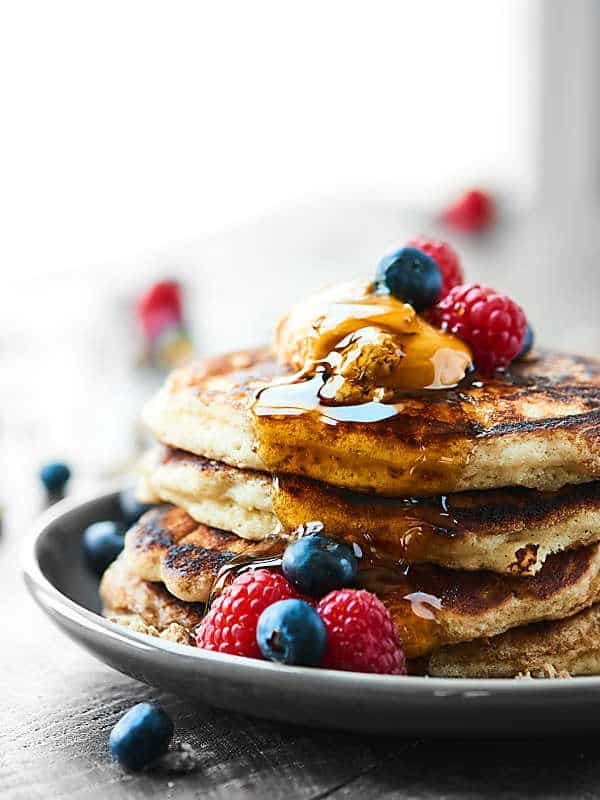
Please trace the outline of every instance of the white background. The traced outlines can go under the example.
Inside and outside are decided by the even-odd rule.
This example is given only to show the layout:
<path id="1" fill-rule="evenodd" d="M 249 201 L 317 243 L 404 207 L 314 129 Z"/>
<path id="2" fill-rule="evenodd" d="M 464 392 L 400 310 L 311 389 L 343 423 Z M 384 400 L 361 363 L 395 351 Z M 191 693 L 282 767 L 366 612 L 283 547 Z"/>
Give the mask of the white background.
<path id="1" fill-rule="evenodd" d="M 108 261 L 126 263 L 136 254 L 213 231 L 269 211 L 325 198 L 367 197 L 392 204 L 434 207 L 453 190 L 475 180 L 517 195 L 526 194 L 532 183 L 535 135 L 532 105 L 536 82 L 535 26 L 538 3 L 525 0 L 436 0 L 256 2 L 197 2 L 21 0 L 0 6 L 0 220 L 0 263 L 10 278 L 91 267 Z"/>

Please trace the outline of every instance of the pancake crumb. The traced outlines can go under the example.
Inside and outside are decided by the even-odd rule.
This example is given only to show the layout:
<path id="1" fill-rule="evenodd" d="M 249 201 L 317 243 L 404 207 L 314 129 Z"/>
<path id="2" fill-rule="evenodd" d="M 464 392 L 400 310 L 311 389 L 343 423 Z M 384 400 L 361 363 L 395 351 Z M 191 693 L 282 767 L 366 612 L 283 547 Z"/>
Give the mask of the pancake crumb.
<path id="1" fill-rule="evenodd" d="M 199 765 L 199 757 L 190 744 L 184 742 L 176 745 L 175 748 L 167 752 L 159 761 L 156 766 L 160 769 L 172 773 L 189 773 L 195 770 Z"/>
<path id="2" fill-rule="evenodd" d="M 171 623 L 161 631 L 153 625 L 148 625 L 139 615 L 117 615 L 107 617 L 110 621 L 134 631 L 180 644 L 191 645 L 192 643 L 190 634 L 184 627 L 176 623 Z"/>
<path id="3" fill-rule="evenodd" d="M 525 672 L 518 673 L 514 678 L 519 680 L 526 679 L 567 679 L 573 676 L 566 670 L 558 670 L 550 663 L 544 664 L 542 668 L 538 670 L 529 670 Z"/>

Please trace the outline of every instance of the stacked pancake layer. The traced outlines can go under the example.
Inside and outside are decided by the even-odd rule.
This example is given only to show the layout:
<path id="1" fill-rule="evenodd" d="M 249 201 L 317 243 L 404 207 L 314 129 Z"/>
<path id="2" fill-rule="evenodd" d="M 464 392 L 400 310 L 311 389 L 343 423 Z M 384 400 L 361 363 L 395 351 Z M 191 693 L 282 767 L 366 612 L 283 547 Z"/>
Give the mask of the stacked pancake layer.
<path id="1" fill-rule="evenodd" d="M 294 383 L 281 383 L 282 371 L 265 352 L 243 352 L 175 372 L 145 410 L 145 420 L 160 445 L 144 460 L 141 493 L 147 501 L 161 503 L 127 533 L 125 552 L 106 574 L 101 588 L 106 612 L 121 621 L 182 641 L 188 641 L 217 578 L 260 559 L 277 559 L 299 526 L 318 522 L 325 534 L 357 543 L 361 551 L 359 583 L 379 595 L 392 614 L 409 657 L 433 675 L 507 677 L 520 673 L 588 673 L 600 670 L 600 590 L 600 362 L 548 354 L 514 366 L 510 377 L 470 381 L 458 390 L 401 395 L 391 414 L 379 404 L 314 408 Z"/>

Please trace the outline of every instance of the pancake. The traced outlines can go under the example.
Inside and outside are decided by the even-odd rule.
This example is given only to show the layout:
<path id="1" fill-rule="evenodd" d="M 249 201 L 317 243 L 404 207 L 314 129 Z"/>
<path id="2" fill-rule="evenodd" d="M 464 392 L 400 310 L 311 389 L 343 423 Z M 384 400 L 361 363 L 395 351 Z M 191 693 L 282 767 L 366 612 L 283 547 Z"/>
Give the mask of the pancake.
<path id="1" fill-rule="evenodd" d="M 490 378 L 473 373 L 455 389 L 399 393 L 393 403 L 370 402 L 349 407 L 316 401 L 322 378 L 319 373 L 309 381 L 297 381 L 265 351 L 240 351 L 175 371 L 144 410 L 144 421 L 160 442 L 241 468 L 305 476 L 343 488 L 392 496 L 428 495 L 511 486 L 548 490 L 600 479 L 600 360 L 546 353 L 513 364 L 510 373 Z M 264 388 L 273 381 L 288 381 L 276 387 Z"/>
<path id="2" fill-rule="evenodd" d="M 409 671 L 414 671 L 416 665 L 435 677 L 496 678 L 509 678 L 514 676 L 553 677 L 600 674 L 600 603 L 565 619 L 542 622 L 516 628 L 497 636 L 445 647 L 433 652 L 424 666 L 421 662 L 409 662 Z M 125 559 L 121 555 L 106 572 L 101 585 L 104 615 L 113 621 L 139 632 L 184 644 L 193 644 L 193 631 L 201 620 L 202 606 L 176 600 L 160 585 L 139 579 L 128 567 Z"/>
<path id="3" fill-rule="evenodd" d="M 600 541 L 600 482 L 567 487 L 554 492 L 515 488 L 456 494 L 444 497 L 404 499 L 362 495 L 297 476 L 282 475 L 276 480 L 268 473 L 240 469 L 179 450 L 164 448 L 149 454 L 144 460 L 141 499 L 151 502 L 169 502 L 182 508 L 197 521 L 213 527 L 226 528 L 244 539 L 259 540 L 293 530 L 308 520 L 319 520 L 327 530 L 342 538 L 363 541 L 367 531 L 374 548 L 396 560 L 433 563 L 452 568 L 529 575 L 537 573 L 549 554 Z"/>
<path id="4" fill-rule="evenodd" d="M 439 677 L 492 678 L 503 678 L 516 676 L 547 677 L 565 675 L 600 675 L 600 604 L 596 604 L 566 619 L 547 621 L 512 629 L 500 635 L 442 648 L 431 655 L 428 667 L 429 674 Z"/>
<path id="5" fill-rule="evenodd" d="M 372 553 L 366 552 L 360 562 L 359 584 L 379 595 L 391 614 L 409 658 L 421 657 L 445 645 L 502 633 L 510 628 L 546 619 L 562 619 L 600 600 L 600 545 L 590 546 L 550 556 L 537 575 L 527 578 L 484 572 L 454 571 L 431 565 L 403 565 L 373 558 Z M 142 580 L 163 581 L 170 593 L 181 600 L 201 602 L 207 600 L 214 580 L 230 565 L 229 577 L 238 569 L 259 564 L 264 558 L 271 567 L 276 565 L 286 543 L 280 538 L 265 539 L 261 542 L 251 542 L 196 522 L 180 508 L 163 506 L 149 511 L 126 535 L 125 556 L 129 569 Z"/>
<path id="6" fill-rule="evenodd" d="M 103 614 L 114 621 L 137 631 L 185 644 L 191 643 L 193 630 L 201 622 L 204 605 L 195 603 L 185 603 L 172 596 L 162 585 L 144 581 L 131 570 L 124 555 L 122 553 L 105 572 L 100 585 L 100 594 L 103 605 Z"/>

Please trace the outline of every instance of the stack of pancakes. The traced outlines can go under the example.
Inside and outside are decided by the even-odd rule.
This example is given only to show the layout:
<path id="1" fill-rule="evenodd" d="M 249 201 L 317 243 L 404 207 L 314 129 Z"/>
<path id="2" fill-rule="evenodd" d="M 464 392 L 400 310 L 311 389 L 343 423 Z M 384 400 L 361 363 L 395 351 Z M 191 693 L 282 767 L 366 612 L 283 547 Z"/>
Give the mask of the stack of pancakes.
<path id="1" fill-rule="evenodd" d="M 356 421 L 347 409 L 290 407 L 284 412 L 258 414 L 255 405 L 262 388 L 291 374 L 266 351 L 244 351 L 175 371 L 145 409 L 144 419 L 159 445 L 143 462 L 143 499 L 160 504 L 127 533 L 125 551 L 103 577 L 102 593 L 106 614 L 150 632 L 189 641 L 217 577 L 239 567 L 279 557 L 290 538 L 310 529 L 353 542 L 360 555 L 359 584 L 378 594 L 392 614 L 412 667 L 436 676 L 480 677 L 600 672 L 600 481 L 600 361 L 545 353 L 514 364 L 509 373 L 490 379 L 473 375 L 456 389 L 403 395 L 392 414 Z"/>

